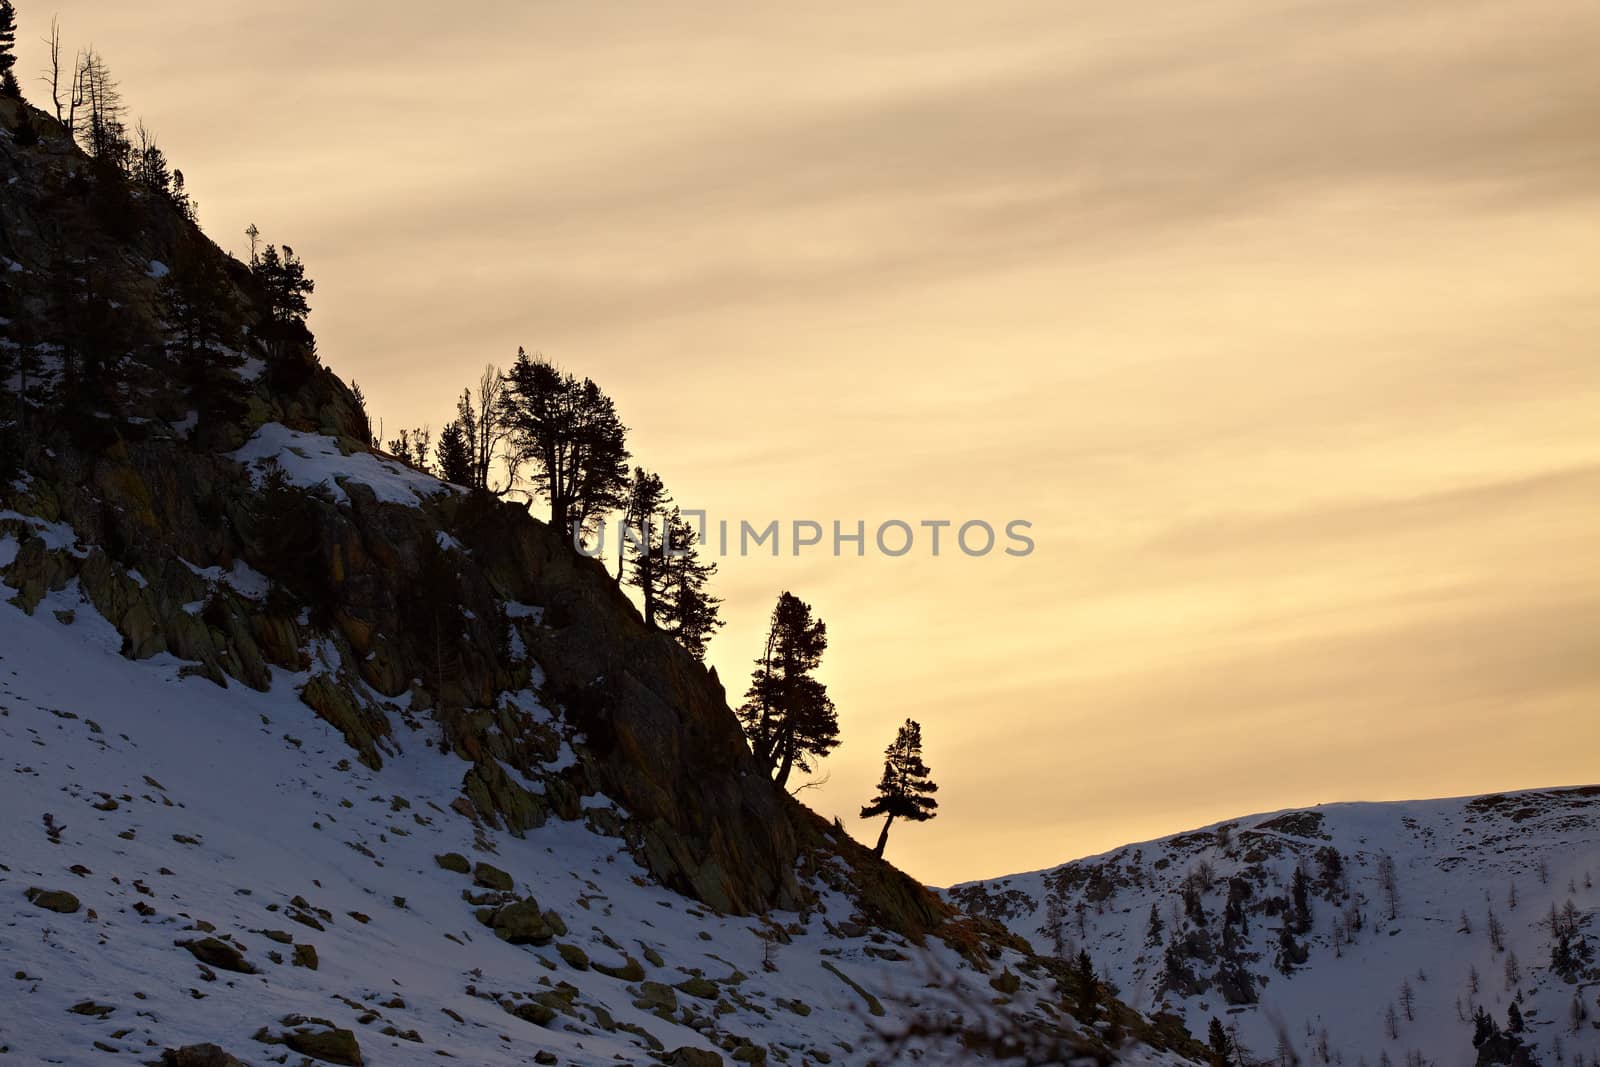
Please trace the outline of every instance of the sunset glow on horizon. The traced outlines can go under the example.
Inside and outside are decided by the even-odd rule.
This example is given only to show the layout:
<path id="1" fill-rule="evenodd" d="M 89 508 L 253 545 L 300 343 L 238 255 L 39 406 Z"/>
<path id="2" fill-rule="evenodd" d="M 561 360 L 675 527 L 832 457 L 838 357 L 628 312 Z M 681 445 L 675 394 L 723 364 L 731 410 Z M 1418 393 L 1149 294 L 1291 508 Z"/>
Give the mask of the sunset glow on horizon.
<path id="1" fill-rule="evenodd" d="M 708 655 L 737 706 L 777 593 L 792 590 L 828 625 L 822 676 L 838 705 L 843 743 L 801 798 L 871 845 L 879 824 L 859 820 L 898 724 L 917 718 L 940 795 L 937 820 L 896 827 L 887 858 L 933 885 L 1008 874 L 1250 812 L 1336 801 L 1453 795 L 1596 781 L 1600 720 L 1600 77 L 1592 56 L 1600 8 L 1567 0 L 1142 4 L 629 5 L 285 3 L 65 0 L 57 5 L 65 46 L 94 43 L 187 182 L 209 236 L 241 255 L 248 223 L 300 253 L 316 283 L 310 321 L 324 363 L 360 385 L 384 431 L 448 421 L 461 390 L 524 346 L 600 383 L 617 403 L 636 462 L 659 472 L 679 505 L 734 524 L 780 522 L 783 549 L 718 560 L 726 620 Z M 789 551 L 794 521 L 866 526 L 867 552 Z M 19 35 L 24 92 L 40 107 L 48 10 L 31 3 Z M 892 519 L 916 529 L 914 550 L 894 559 L 875 549 L 872 530 Z M 998 547 L 978 559 L 955 548 L 956 528 L 970 519 L 993 525 Z M 1031 553 L 1005 554 L 1010 521 L 1030 522 Z M 951 521 L 935 557 L 920 523 Z"/>

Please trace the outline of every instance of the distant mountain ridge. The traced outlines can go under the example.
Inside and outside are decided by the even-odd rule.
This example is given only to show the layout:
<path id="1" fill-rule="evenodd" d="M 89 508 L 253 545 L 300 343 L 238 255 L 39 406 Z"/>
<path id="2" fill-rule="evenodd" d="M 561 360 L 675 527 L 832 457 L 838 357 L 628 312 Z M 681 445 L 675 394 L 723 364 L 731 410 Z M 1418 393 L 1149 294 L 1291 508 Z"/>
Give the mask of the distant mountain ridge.
<path id="1" fill-rule="evenodd" d="M 1439 1064 L 1513 1062 L 1512 1040 L 1473 1046 L 1477 1008 L 1503 1029 L 1522 1020 L 1515 1038 L 1527 1063 L 1600 1064 L 1600 969 L 1595 962 L 1600 890 L 1600 785 L 1424 801 L 1330 804 L 1235 819 L 1034 872 L 958 885 L 945 894 L 967 912 L 992 916 L 1043 951 L 1070 956 L 1083 949 L 1130 1004 L 1147 1013 L 1170 1008 L 1199 1036 L 1218 1018 L 1253 1062 Z"/>

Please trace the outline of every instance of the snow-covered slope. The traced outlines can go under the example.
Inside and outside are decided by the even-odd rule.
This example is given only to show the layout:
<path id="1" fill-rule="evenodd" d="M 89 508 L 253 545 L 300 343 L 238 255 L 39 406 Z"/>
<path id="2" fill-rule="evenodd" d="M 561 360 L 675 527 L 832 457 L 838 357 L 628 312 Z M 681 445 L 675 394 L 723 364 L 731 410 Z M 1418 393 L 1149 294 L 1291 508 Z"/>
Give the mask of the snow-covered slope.
<path id="1" fill-rule="evenodd" d="M 214 1042 L 247 1063 L 284 1062 L 287 1039 L 341 1063 L 339 1029 L 352 1033 L 366 1064 L 437 1064 L 445 1054 L 474 1065 L 545 1063 L 723 1062 L 849 1063 L 886 1057 L 879 1031 L 895 1032 L 946 994 L 924 988 L 933 978 L 956 981 L 966 1002 L 987 1004 L 997 990 L 957 952 L 931 937 L 923 947 L 849 921 L 851 904 L 821 884 L 815 912 L 755 918 L 719 915 L 654 883 L 617 838 L 594 833 L 587 820 L 553 820 L 519 838 L 475 824 L 458 810 L 465 761 L 428 744 L 432 724 L 391 701 L 398 751 L 373 771 L 294 694 L 304 677 L 277 671 L 270 693 L 214 685 L 168 654 L 134 662 L 119 655 L 122 638 L 69 583 L 27 616 L 0 596 L 0 873 L 0 1064 L 158 1062 L 162 1049 Z M 506 696 L 563 731 L 559 763 L 581 739 L 527 693 Z M 482 920 L 508 903 L 522 945 L 499 938 Z M 1049 996 L 1050 981 L 1027 979 L 1006 1000 L 1020 1009 Z M 458 873 L 436 859 L 451 853 L 505 872 Z M 1033 972 L 1019 952 L 1003 953 L 994 971 Z M 1126 1062 L 1178 1062 L 1134 1050 Z M 585 797 L 586 815 L 599 815 L 608 800 Z M 960 1056 L 935 1050 L 925 1062 L 953 1062 Z"/>
<path id="2" fill-rule="evenodd" d="M 1600 786 L 1415 802 L 1335 804 L 1243 818 L 1040 871 L 955 887 L 947 894 L 968 910 L 998 917 L 1044 952 L 1087 953 L 1132 1006 L 1149 1012 L 1168 1004 L 1201 1036 L 1217 1017 L 1255 1060 L 1313 1063 L 1473 1063 L 1474 1012 L 1481 1007 L 1503 1028 L 1514 1001 L 1526 1027 L 1519 1037 L 1544 1064 L 1600 1064 L 1600 971 L 1593 960 L 1600 887 Z M 1295 869 L 1303 871 L 1305 913 L 1296 908 Z"/>

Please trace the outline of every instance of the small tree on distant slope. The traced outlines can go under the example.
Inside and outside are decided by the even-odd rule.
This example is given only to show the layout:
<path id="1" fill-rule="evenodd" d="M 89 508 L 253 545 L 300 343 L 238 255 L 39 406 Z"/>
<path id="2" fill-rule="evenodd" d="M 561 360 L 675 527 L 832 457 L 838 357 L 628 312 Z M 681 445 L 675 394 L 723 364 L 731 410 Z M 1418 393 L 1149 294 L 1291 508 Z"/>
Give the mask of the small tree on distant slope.
<path id="1" fill-rule="evenodd" d="M 877 795 L 861 812 L 862 819 L 887 816 L 874 849 L 876 855 L 883 856 L 890 827 L 897 817 L 911 821 L 926 821 L 936 816 L 937 802 L 931 796 L 939 787 L 931 781 L 929 769 L 923 761 L 920 724 L 908 718 L 886 750 L 886 760 Z"/>
<path id="2" fill-rule="evenodd" d="M 1233 1067 L 1234 1061 L 1232 1055 L 1231 1042 L 1219 1018 L 1213 1017 L 1210 1022 L 1208 1033 L 1208 1060 L 1210 1067 Z"/>

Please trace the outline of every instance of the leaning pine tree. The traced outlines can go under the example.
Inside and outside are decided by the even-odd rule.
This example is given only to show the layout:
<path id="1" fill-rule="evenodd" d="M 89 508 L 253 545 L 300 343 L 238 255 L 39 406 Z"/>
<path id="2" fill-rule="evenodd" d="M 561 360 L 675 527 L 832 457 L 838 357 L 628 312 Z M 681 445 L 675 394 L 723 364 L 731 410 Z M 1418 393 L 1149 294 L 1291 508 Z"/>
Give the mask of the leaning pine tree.
<path id="1" fill-rule="evenodd" d="M 889 831 L 896 817 L 914 821 L 926 821 L 936 816 L 937 802 L 931 796 L 939 787 L 931 781 L 929 769 L 923 761 L 920 724 L 908 718 L 886 750 L 886 760 L 878 791 L 872 802 L 861 809 L 862 819 L 887 816 L 874 849 L 875 855 L 883 856 Z"/>

